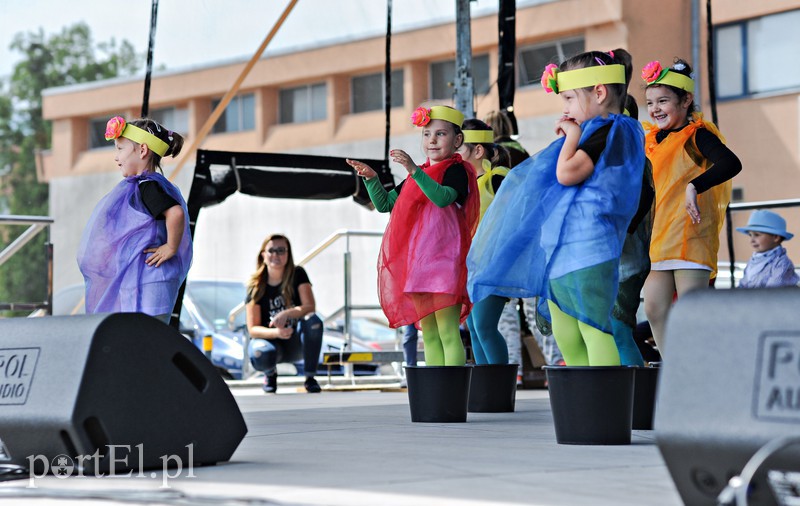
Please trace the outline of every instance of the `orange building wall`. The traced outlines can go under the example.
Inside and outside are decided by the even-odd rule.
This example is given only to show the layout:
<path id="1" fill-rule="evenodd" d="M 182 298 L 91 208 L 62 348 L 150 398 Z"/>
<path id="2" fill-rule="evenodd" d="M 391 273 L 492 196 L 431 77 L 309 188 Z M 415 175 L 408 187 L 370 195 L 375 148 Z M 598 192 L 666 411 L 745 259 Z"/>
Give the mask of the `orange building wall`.
<path id="1" fill-rule="evenodd" d="M 255 131 L 209 135 L 201 146 L 206 149 L 285 152 L 313 152 L 343 150 L 361 156 L 375 156 L 375 145 L 383 145 L 385 122 L 383 111 L 350 114 L 350 76 L 383 71 L 385 42 L 382 36 L 338 45 L 273 55 L 259 61 L 245 80 L 240 91 L 256 93 L 256 127 Z M 633 54 L 634 77 L 629 90 L 640 105 L 640 120 L 648 119 L 638 69 L 655 58 L 667 65 L 676 55 L 691 60 L 691 0 L 562 0 L 518 8 L 516 26 L 517 48 L 572 36 L 585 36 L 587 49 L 608 50 L 623 46 Z M 797 197 L 800 193 L 798 149 L 800 115 L 797 92 L 722 102 L 718 104 L 720 127 L 732 150 L 741 158 L 745 169 L 732 183 L 743 190 L 746 202 Z M 86 150 L 88 118 L 120 113 L 136 117 L 143 92 L 140 77 L 133 80 L 116 80 L 48 91 L 44 97 L 44 117 L 53 121 L 53 147 L 42 163 L 45 180 L 114 171 L 110 149 Z M 456 40 L 455 23 L 392 34 L 392 67 L 404 69 L 404 107 L 391 110 L 392 142 L 407 142 L 416 132 L 407 120 L 414 107 L 429 98 L 429 63 L 454 58 Z M 247 63 L 243 61 L 216 66 L 154 75 L 150 108 L 178 105 L 189 110 L 188 144 L 192 142 L 211 112 L 210 100 L 223 96 Z M 521 124 L 537 126 L 521 134 L 524 145 L 535 149 L 551 141 L 552 130 L 544 126 L 561 113 L 560 100 L 533 85 L 516 89 L 515 112 Z M 329 88 L 327 120 L 296 124 L 278 124 L 278 92 L 282 88 L 325 81 Z M 721 24 L 800 7 L 800 0 L 713 0 L 714 23 Z M 473 53 L 490 55 L 490 83 L 497 78 L 497 18 L 491 15 L 471 20 Z M 700 62 L 691 62 L 698 71 L 703 112 L 708 112 L 705 3 L 701 2 Z M 488 95 L 476 98 L 476 114 L 479 118 L 498 106 L 497 87 L 493 86 Z M 800 211 L 780 210 L 788 219 L 791 232 L 800 233 Z M 746 260 L 751 251 L 744 237 L 736 235 L 737 260 Z M 791 256 L 800 262 L 800 239 L 786 243 Z M 745 223 L 748 212 L 734 217 L 735 227 Z M 187 151 L 178 161 L 191 165 L 193 155 Z M 719 259 L 728 259 L 724 246 Z"/>

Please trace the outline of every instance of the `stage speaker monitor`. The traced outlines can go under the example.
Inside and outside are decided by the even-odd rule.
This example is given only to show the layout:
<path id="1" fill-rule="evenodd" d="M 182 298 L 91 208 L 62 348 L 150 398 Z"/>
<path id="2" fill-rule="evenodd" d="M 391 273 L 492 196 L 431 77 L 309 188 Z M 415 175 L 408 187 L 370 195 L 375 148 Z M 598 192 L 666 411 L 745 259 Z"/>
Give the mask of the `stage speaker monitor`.
<path id="1" fill-rule="evenodd" d="M 212 464 L 229 460 L 247 431 L 243 417 L 229 389 L 207 358 L 176 330 L 149 316 L 138 313 L 0 319 L 0 465 L 24 467 L 38 474 L 55 471 L 98 475 L 169 467 Z"/>
<path id="2" fill-rule="evenodd" d="M 800 288 L 776 289 L 699 290 L 679 299 L 670 313 L 666 327 L 664 360 L 658 387 L 654 427 L 658 446 L 684 503 L 688 505 L 714 505 L 731 478 L 740 475 L 744 466 L 759 448 L 778 438 L 797 436 L 800 432 Z M 751 482 L 749 504 L 782 504 L 781 491 L 800 484 L 800 447 L 788 446 L 767 460 Z"/>

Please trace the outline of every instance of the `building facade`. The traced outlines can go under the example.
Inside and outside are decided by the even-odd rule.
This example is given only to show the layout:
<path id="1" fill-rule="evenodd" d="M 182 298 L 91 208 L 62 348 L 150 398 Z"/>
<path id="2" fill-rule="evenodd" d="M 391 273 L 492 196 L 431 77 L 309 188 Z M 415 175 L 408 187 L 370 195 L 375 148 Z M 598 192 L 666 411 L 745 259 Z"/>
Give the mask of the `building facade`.
<path id="1" fill-rule="evenodd" d="M 383 99 L 384 38 L 378 37 L 270 55 L 258 61 L 201 147 L 218 150 L 294 153 L 370 158 L 383 158 L 385 122 Z M 800 48 L 800 36 L 791 29 L 800 18 L 800 0 L 714 0 L 713 5 L 719 123 L 730 147 L 742 159 L 744 170 L 734 181 L 736 200 L 753 201 L 795 198 L 800 192 L 798 149 L 800 142 L 800 72 L 787 62 Z M 671 63 L 673 57 L 701 56 L 695 63 L 704 113 L 709 109 L 705 7 L 701 0 L 585 0 L 519 1 L 517 6 L 516 91 L 515 112 L 520 129 L 519 140 L 532 154 L 553 140 L 553 122 L 560 116 L 561 100 L 543 92 L 538 82 L 544 65 L 583 50 L 625 48 L 634 56 L 634 79 L 629 90 L 640 104 L 640 120 L 647 120 L 643 88 L 638 79 L 638 69 L 653 59 Z M 142 78 L 110 80 L 47 90 L 44 97 L 44 117 L 53 122 L 53 149 L 43 157 L 39 174 L 50 186 L 55 262 L 55 290 L 82 281 L 74 259 L 81 231 L 94 205 L 119 179 L 111 148 L 102 138 L 106 120 L 113 115 L 139 116 Z M 195 235 L 195 259 L 190 278 L 246 279 L 254 268 L 261 240 L 272 231 L 286 233 L 292 240 L 297 257 L 338 229 L 383 230 L 387 217 L 348 201 L 305 201 L 257 198 L 236 194 L 221 204 L 201 211 Z M 391 145 L 421 158 L 418 133 L 408 120 L 413 109 L 424 102 L 452 103 L 457 28 L 451 23 L 392 34 Z M 188 147 L 248 61 L 154 73 L 150 99 L 151 116 L 187 136 Z M 472 18 L 472 41 L 476 117 L 497 108 L 498 24 L 496 15 Z M 342 255 L 345 245 L 337 246 L 307 266 L 323 317 L 342 305 Z M 377 240 L 351 240 L 354 269 L 354 304 L 375 302 Z M 195 153 L 188 150 L 164 171 L 188 194 Z M 748 243 L 742 235 L 736 239 L 736 261 L 744 261 L 751 255 Z M 800 232 L 800 210 L 782 210 L 792 232 Z M 787 243 L 790 255 L 800 262 L 800 247 Z M 748 214 L 734 215 L 734 226 L 745 224 Z M 401 167 L 393 167 L 398 182 L 403 176 Z M 693 24 L 695 11 L 702 17 Z"/>

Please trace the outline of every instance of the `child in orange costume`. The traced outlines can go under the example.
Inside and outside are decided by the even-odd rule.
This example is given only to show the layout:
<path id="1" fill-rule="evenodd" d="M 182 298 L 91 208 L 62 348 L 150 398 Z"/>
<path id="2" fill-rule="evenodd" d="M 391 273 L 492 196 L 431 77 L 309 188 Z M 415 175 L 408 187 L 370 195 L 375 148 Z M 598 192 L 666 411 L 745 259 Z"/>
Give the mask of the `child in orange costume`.
<path id="1" fill-rule="evenodd" d="M 664 325 L 676 291 L 679 297 L 690 290 L 708 287 L 709 279 L 716 275 L 719 236 L 731 191 L 730 179 L 741 171 L 741 162 L 724 144 L 724 140 L 714 124 L 704 120 L 701 114 L 694 111 L 694 82 L 690 77 L 691 69 L 685 61 L 678 59 L 672 68 L 663 69 L 657 60 L 644 67 L 641 75 L 647 84 L 646 99 L 648 113 L 656 124 L 646 123 L 645 154 L 652 163 L 656 200 L 655 214 L 650 247 L 651 271 L 644 285 L 645 310 L 659 351 L 664 355 Z"/>

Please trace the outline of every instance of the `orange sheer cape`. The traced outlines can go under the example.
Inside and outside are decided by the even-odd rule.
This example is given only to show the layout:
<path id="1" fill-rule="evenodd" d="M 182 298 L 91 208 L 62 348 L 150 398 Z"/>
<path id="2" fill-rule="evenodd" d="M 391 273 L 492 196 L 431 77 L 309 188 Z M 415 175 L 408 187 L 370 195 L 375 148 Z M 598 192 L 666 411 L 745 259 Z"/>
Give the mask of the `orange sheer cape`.
<path id="1" fill-rule="evenodd" d="M 696 196 L 702 222 L 693 225 L 685 209 L 685 191 L 689 182 L 710 168 L 710 163 L 702 155 L 695 144 L 695 134 L 698 128 L 705 128 L 725 142 L 724 138 L 713 123 L 704 121 L 701 114 L 695 112 L 689 125 L 677 132 L 672 132 L 660 143 L 656 142 L 657 127 L 650 123 L 643 123 L 647 133 L 645 141 L 646 155 L 652 164 L 656 199 L 655 215 L 650 246 L 651 262 L 670 260 L 683 260 L 702 264 L 712 269 L 712 278 L 716 275 L 720 233 L 731 194 L 732 181 L 718 185 Z"/>

